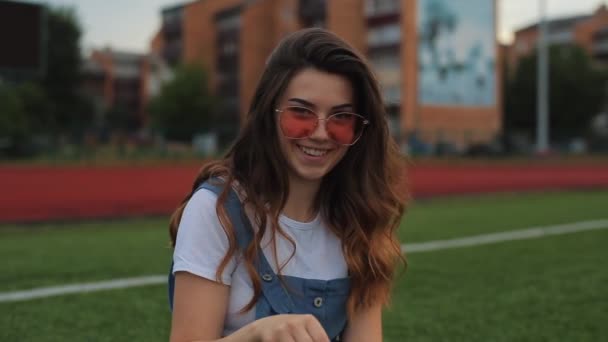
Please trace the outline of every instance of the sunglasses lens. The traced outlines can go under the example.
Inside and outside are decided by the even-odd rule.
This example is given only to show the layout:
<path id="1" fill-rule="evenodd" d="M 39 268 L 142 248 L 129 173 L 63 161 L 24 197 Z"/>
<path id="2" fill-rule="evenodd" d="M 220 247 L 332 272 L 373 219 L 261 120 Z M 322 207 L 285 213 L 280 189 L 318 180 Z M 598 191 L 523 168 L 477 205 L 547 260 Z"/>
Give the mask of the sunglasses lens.
<path id="1" fill-rule="evenodd" d="M 315 113 L 303 107 L 286 107 L 281 113 L 280 122 L 280 126 L 283 133 L 287 138 L 298 139 L 306 138 L 314 132 L 317 122 L 317 117 Z"/>
<path id="2" fill-rule="evenodd" d="M 312 111 L 303 107 L 286 107 L 281 111 L 280 118 L 280 127 L 284 136 L 293 139 L 301 139 L 306 138 L 312 135 L 316 128 L 318 123 L 318 116 Z M 353 144 L 360 136 L 363 130 L 364 124 L 364 119 L 356 114 L 346 112 L 344 113 L 337 113 L 330 116 L 326 122 L 325 126 L 329 137 L 338 144 L 347 145 Z"/>
<path id="3" fill-rule="evenodd" d="M 350 113 L 338 113 L 331 116 L 327 123 L 326 127 L 329 137 L 340 144 L 349 145 L 355 142 L 360 136 L 363 130 L 364 120 L 357 115 Z"/>

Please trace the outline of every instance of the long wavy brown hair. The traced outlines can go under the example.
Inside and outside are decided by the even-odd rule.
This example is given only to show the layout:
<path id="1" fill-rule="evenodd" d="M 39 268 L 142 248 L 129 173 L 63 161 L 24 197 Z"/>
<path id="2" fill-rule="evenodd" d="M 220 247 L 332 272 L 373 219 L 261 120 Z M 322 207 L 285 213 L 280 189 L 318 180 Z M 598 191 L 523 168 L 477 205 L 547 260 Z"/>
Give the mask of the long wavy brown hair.
<path id="1" fill-rule="evenodd" d="M 193 185 L 191 192 L 171 217 L 170 236 L 174 246 L 183 209 L 199 185 L 211 177 L 223 177 L 228 185 L 237 182 L 244 195 L 244 205 L 249 206 L 253 211 L 254 238 L 243 252 L 245 265 L 253 283 L 254 295 L 243 311 L 252 310 L 261 293 L 261 282 L 254 266 L 254 261 L 260 251 L 260 243 L 269 222 L 273 237 L 277 234 L 287 237 L 279 225 L 278 220 L 289 194 L 288 165 L 280 149 L 274 111 L 279 100 L 294 75 L 305 68 L 312 68 L 342 76 L 349 80 L 354 90 L 355 109 L 370 121 L 360 140 L 351 147 L 335 167 L 324 177 L 314 202 L 315 209 L 320 211 L 325 223 L 340 238 L 351 281 L 351 290 L 347 305 L 349 315 L 363 308 L 379 303 L 389 304 L 391 286 L 399 261 L 405 262 L 396 233 L 408 197 L 405 190 L 405 159 L 399 154 L 397 146 L 390 136 L 384 106 L 376 79 L 364 58 L 338 36 L 321 29 L 304 29 L 284 38 L 270 56 L 251 103 L 246 120 L 238 137 L 223 159 L 210 162 L 203 166 Z M 226 187 L 218 198 L 216 211 L 229 242 L 229 248 L 216 273 L 217 281 L 238 248 L 232 222 L 228 216 L 224 206 L 230 187 Z"/>

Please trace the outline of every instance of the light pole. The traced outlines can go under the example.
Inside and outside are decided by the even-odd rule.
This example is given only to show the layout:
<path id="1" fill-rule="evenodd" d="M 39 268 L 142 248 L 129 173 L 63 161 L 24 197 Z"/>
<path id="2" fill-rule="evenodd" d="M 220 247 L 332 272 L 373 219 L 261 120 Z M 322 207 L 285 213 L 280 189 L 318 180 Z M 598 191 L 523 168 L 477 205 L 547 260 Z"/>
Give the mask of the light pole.
<path id="1" fill-rule="evenodd" d="M 537 112 L 536 147 L 536 152 L 539 154 L 547 153 L 549 149 L 549 105 L 548 101 L 549 97 L 549 76 L 548 63 L 549 63 L 547 35 L 546 6 L 546 0 L 539 0 L 539 12 L 540 17 L 539 26 L 538 51 L 537 80 Z"/>

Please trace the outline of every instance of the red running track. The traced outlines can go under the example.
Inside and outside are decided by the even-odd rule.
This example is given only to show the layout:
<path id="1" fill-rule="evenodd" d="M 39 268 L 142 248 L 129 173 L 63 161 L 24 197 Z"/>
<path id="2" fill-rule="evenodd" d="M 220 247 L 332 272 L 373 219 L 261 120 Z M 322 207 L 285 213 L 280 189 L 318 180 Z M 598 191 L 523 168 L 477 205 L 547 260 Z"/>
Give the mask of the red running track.
<path id="1" fill-rule="evenodd" d="M 0 167 L 0 186 L 3 194 L 0 198 L 0 222 L 27 222 L 98 218 L 133 217 L 153 215 L 166 215 L 172 212 L 190 188 L 200 165 L 185 165 L 86 167 L 54 167 L 16 166 Z M 423 197 L 509 191 L 532 191 L 562 189 L 583 189 L 608 188 L 608 163 L 596 164 L 582 165 L 539 164 L 499 165 L 464 164 L 460 165 L 434 164 L 422 164 L 411 167 L 410 172 L 411 189 L 414 197 Z"/>

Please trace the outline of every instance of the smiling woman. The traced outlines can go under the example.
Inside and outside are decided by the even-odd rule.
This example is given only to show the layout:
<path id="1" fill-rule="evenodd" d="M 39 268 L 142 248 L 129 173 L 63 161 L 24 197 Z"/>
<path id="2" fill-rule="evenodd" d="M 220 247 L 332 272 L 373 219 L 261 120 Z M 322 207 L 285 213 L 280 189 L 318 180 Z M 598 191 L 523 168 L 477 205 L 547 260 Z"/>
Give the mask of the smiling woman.
<path id="1" fill-rule="evenodd" d="M 292 172 L 292 176 L 311 181 L 320 179 L 332 169 L 343 157 L 352 143 L 353 145 L 362 132 L 364 118 L 353 113 L 344 112 L 344 109 L 353 109 L 352 87 L 345 77 L 318 70 L 313 68 L 307 68 L 295 75 L 289 84 L 279 104 L 278 115 L 279 141 L 282 152 Z M 355 121 L 362 121 L 358 125 Z M 319 125 L 320 120 L 323 124 Z"/>
<path id="2" fill-rule="evenodd" d="M 397 264 L 402 258 L 396 230 L 405 206 L 405 196 L 398 193 L 403 169 L 396 145 L 390 136 L 377 83 L 364 59 L 347 44 L 332 33 L 319 29 L 308 29 L 294 33 L 283 40 L 270 57 L 251 104 L 246 122 L 236 142 L 223 159 L 206 164 L 195 181 L 191 192 L 173 216 L 170 229 L 175 248 L 169 286 L 173 313 L 171 337 L 173 341 L 211 340 L 240 341 L 324 341 L 330 340 L 381 341 L 381 307 L 388 302 L 391 283 Z"/>

